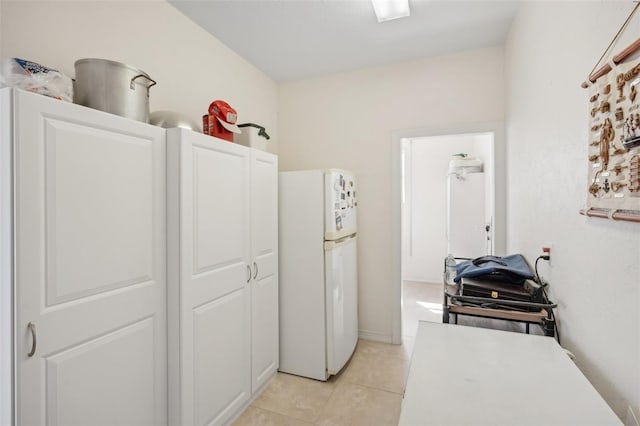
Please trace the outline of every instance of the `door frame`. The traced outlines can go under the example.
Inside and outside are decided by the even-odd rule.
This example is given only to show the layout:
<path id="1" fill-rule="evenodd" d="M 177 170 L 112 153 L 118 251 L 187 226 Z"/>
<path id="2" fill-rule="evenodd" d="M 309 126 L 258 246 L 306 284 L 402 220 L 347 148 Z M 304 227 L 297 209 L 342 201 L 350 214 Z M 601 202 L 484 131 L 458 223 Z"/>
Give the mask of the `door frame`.
<path id="1" fill-rule="evenodd" d="M 392 132 L 391 149 L 391 272 L 392 276 L 391 289 L 392 317 L 392 343 L 397 344 L 402 343 L 402 314 L 401 310 L 402 294 L 402 271 L 401 266 L 402 252 L 401 229 L 402 177 L 402 145 L 401 140 L 407 138 L 429 137 L 471 133 L 494 133 L 494 171 L 495 187 L 494 250 L 496 254 L 504 253 L 506 246 L 506 172 L 505 157 L 506 151 L 504 122 L 499 121 L 478 123 L 456 124 L 399 130 Z"/>

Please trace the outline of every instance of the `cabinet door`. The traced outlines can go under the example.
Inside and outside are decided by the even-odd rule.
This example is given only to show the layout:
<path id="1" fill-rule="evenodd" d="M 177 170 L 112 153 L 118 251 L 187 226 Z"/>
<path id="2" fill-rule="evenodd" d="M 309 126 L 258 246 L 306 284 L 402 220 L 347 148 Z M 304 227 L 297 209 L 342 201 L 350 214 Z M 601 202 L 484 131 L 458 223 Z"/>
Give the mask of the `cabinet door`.
<path id="1" fill-rule="evenodd" d="M 251 240 L 253 277 L 252 288 L 252 392 L 258 390 L 278 369 L 278 333 L 279 329 L 278 316 L 278 261 L 277 254 L 278 234 L 277 187 L 278 189 L 277 157 L 259 150 L 252 150 L 251 226 L 252 234 Z"/>
<path id="2" fill-rule="evenodd" d="M 12 380 L 14 367 L 13 363 L 14 351 L 13 335 L 14 319 L 13 313 L 14 309 L 13 254 L 13 207 L 12 203 L 13 183 L 13 165 L 12 156 L 13 134 L 12 130 L 13 122 L 12 105 L 13 89 L 4 88 L 0 90 L 0 425 L 14 425 L 14 389 Z"/>
<path id="3" fill-rule="evenodd" d="M 159 425 L 166 423 L 166 388 L 165 163 L 165 142 L 163 129 L 30 93 L 15 91 L 14 142 L 16 351 L 16 424 L 21 425 L 110 425 L 118 424 Z"/>
<path id="4" fill-rule="evenodd" d="M 250 286 L 251 273 L 249 263 L 250 225 L 249 220 L 250 156 L 247 148 L 189 131 L 176 129 L 168 131 L 169 163 L 169 280 L 171 305 L 178 300 L 175 313 L 170 312 L 170 370 L 172 385 L 170 389 L 170 423 L 178 425 L 225 424 L 250 397 Z M 172 330 L 174 316 L 180 330 Z M 178 267 L 171 266 L 174 259 L 179 259 Z M 179 210 L 172 213 L 171 206 L 178 206 Z M 179 229 L 178 233 L 172 235 L 172 229 Z"/>

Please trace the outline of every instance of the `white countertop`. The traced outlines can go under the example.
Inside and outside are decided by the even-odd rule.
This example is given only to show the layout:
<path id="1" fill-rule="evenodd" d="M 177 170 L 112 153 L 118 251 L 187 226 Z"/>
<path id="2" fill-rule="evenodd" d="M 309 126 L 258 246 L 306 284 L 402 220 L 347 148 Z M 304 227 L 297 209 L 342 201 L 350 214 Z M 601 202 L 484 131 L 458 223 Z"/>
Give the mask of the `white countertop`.
<path id="1" fill-rule="evenodd" d="M 399 424 L 403 426 L 426 425 L 486 425 L 495 426 L 502 425 L 517 426 L 622 425 L 619 419 L 554 339 L 549 337 L 439 323 L 420 322 L 411 363 Z"/>

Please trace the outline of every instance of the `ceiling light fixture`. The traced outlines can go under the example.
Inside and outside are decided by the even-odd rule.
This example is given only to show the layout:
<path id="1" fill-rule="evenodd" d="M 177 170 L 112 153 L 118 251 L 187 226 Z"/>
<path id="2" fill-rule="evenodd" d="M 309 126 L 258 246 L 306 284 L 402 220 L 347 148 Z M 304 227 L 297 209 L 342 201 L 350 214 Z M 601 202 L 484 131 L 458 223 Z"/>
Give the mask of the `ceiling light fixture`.
<path id="1" fill-rule="evenodd" d="M 408 0 L 372 0 L 372 2 L 378 22 L 382 22 L 399 18 L 410 16 L 409 4 Z"/>

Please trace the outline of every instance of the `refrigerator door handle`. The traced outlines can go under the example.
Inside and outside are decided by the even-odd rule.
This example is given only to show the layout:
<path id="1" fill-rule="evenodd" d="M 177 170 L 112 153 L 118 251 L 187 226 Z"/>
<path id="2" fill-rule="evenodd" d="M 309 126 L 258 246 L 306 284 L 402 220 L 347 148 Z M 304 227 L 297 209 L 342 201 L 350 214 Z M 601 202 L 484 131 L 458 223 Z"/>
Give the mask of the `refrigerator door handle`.
<path id="1" fill-rule="evenodd" d="M 251 268 L 249 264 L 246 265 L 247 271 L 247 279 L 246 281 L 248 284 L 251 279 Z"/>
<path id="2" fill-rule="evenodd" d="M 358 236 L 354 233 L 354 234 L 349 235 L 338 240 L 326 241 L 324 243 L 324 249 L 327 250 L 332 250 L 350 243 L 354 239 Z"/>
<path id="3" fill-rule="evenodd" d="M 256 279 L 258 274 L 258 267 L 256 262 L 254 260 L 253 264 L 254 268 L 254 273 L 253 278 Z"/>

